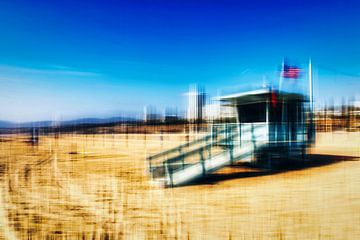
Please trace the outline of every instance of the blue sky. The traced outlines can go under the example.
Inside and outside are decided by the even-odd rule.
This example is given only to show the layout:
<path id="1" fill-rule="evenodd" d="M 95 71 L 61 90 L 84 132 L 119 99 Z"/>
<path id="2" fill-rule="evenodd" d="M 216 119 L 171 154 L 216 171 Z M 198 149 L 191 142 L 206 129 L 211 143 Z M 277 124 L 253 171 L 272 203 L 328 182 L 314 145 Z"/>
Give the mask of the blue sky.
<path id="1" fill-rule="evenodd" d="M 360 73 L 360 26 L 359 3 L 355 1 L 282 1 L 185 1 L 135 1 L 44 1 L 2 0 L 0 4 L 0 120 L 23 121 L 54 119 L 70 119 L 80 117 L 104 117 L 117 115 L 121 112 L 133 113 L 140 112 L 146 103 L 160 107 L 173 106 L 184 107 L 184 93 L 190 84 L 197 83 L 205 87 L 211 96 L 215 96 L 219 89 L 230 89 L 234 86 L 260 85 L 264 80 L 277 85 L 280 65 L 284 56 L 305 69 L 310 55 L 313 62 L 316 100 L 319 104 L 330 98 L 338 100 L 343 96 L 358 96 Z M 302 85 L 306 84 L 306 79 L 300 79 Z"/>

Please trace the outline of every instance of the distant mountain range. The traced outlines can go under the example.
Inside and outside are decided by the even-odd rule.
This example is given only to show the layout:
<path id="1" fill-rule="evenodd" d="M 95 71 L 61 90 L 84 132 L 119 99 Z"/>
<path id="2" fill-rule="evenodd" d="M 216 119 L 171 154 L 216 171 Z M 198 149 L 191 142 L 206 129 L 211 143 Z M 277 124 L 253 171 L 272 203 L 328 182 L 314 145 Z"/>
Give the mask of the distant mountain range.
<path id="1" fill-rule="evenodd" d="M 84 118 L 72 120 L 62 121 L 42 121 L 26 122 L 18 123 L 7 121 L 0 121 L 0 128 L 25 128 L 42 127 L 63 126 L 67 126 L 85 124 L 104 124 L 122 122 L 127 122 L 136 121 L 139 119 L 128 117 L 112 117 L 110 118 Z"/>

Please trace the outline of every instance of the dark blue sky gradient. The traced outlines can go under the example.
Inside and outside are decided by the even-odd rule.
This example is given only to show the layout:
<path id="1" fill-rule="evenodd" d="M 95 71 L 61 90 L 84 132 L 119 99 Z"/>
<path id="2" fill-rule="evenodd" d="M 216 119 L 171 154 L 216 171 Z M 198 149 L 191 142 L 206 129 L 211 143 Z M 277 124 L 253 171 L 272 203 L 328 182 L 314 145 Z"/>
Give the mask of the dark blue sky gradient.
<path id="1" fill-rule="evenodd" d="M 284 56 L 305 69 L 310 55 L 314 65 L 315 92 L 318 103 L 333 97 L 354 96 L 358 94 L 360 74 L 360 2 L 352 1 L 178 1 L 30 1 L 4 0 L 0 2 L 0 72 L 1 92 L 0 119 L 21 121 L 57 118 L 72 118 L 82 116 L 104 116 L 116 114 L 123 110 L 139 112 L 146 103 L 163 107 L 169 105 L 183 106 L 183 94 L 190 84 L 197 83 L 204 86 L 214 96 L 218 89 L 260 84 L 264 81 L 277 84 L 280 64 Z"/>

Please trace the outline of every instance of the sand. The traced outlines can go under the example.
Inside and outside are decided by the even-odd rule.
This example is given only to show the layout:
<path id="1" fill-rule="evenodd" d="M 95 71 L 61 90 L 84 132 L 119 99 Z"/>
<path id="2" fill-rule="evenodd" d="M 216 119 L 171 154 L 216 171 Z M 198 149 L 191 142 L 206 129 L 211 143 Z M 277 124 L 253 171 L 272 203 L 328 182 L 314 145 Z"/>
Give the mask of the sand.
<path id="1" fill-rule="evenodd" d="M 26 141 L 28 136 L 2 137 L 0 145 L 0 238 L 9 239 L 360 239 L 360 133 L 335 132 L 318 134 L 316 146 L 309 150 L 309 162 L 295 169 L 272 172 L 250 169 L 239 166 L 228 167 L 216 173 L 207 180 L 189 186 L 165 189 L 153 183 L 147 173 L 146 156 L 175 146 L 186 141 L 185 134 L 143 134 L 86 135 L 74 134 L 62 135 L 58 138 L 51 136 L 41 136 L 38 145 L 33 146 Z"/>

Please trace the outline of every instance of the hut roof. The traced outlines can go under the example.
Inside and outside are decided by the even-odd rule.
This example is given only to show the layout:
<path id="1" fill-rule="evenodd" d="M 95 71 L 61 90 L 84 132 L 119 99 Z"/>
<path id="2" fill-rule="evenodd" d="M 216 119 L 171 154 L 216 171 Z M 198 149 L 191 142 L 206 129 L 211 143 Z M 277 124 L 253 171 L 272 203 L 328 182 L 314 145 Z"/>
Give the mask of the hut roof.
<path id="1" fill-rule="evenodd" d="M 245 104 L 258 103 L 263 102 L 270 101 L 273 96 L 274 98 L 274 93 L 277 100 L 286 102 L 289 101 L 295 101 L 304 102 L 308 101 L 308 97 L 302 94 L 286 92 L 268 88 L 262 88 L 260 89 L 245 92 L 241 92 L 223 96 L 215 98 L 215 100 L 218 100 L 227 102 L 231 104 L 241 105 Z"/>

